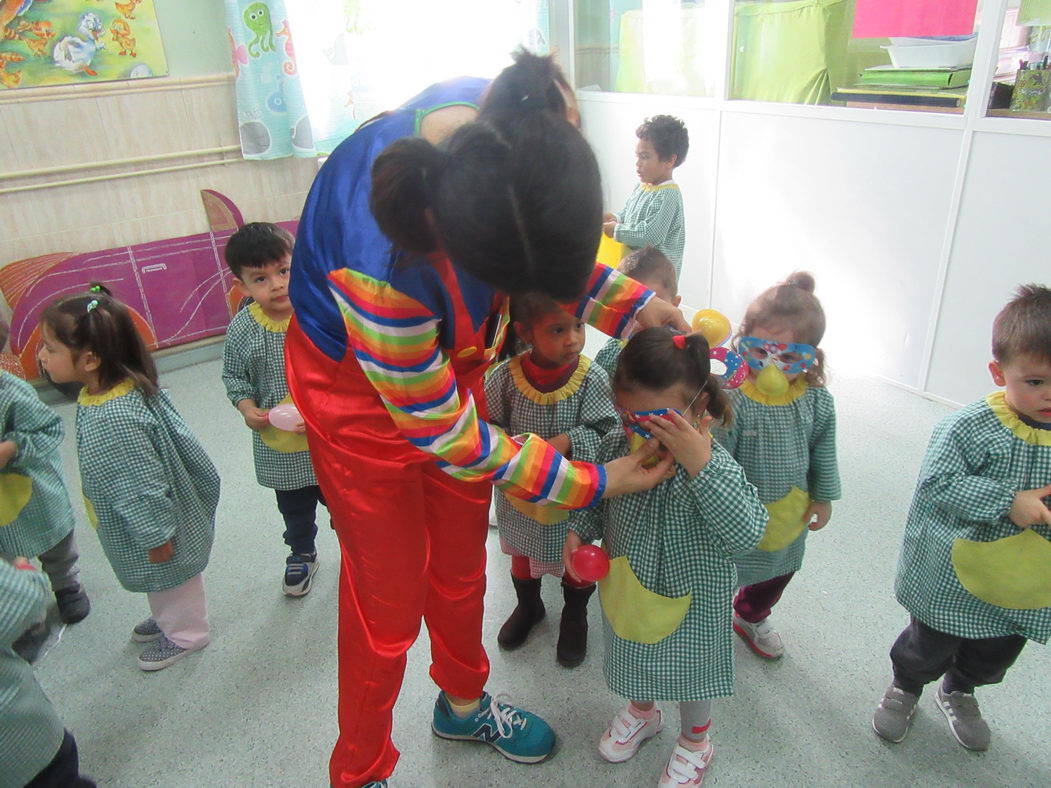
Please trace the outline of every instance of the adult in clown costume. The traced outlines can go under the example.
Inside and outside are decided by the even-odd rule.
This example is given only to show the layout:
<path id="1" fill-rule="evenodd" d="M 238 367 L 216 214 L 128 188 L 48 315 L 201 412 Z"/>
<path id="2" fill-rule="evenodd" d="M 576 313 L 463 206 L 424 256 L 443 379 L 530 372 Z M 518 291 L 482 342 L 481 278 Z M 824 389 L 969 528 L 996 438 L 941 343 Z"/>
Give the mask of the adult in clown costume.
<path id="1" fill-rule="evenodd" d="M 610 336 L 622 336 L 635 324 L 686 326 L 679 312 L 633 281 L 594 261 L 602 220 L 600 181 L 595 157 L 575 126 L 576 106 L 564 77 L 549 59 L 522 53 L 493 81 L 463 77 L 434 85 L 398 108 L 368 122 L 337 148 L 319 172 L 304 206 L 292 266 L 291 296 L 296 312 L 286 343 L 289 388 L 304 418 L 318 480 L 330 505 L 342 552 L 339 615 L 339 736 L 329 767 L 334 786 L 385 785 L 399 755 L 391 740 L 392 708 L 399 693 L 408 651 L 425 619 L 431 642 L 431 677 L 440 688 L 431 728 L 444 738 L 486 741 L 512 760 L 529 764 L 545 759 L 554 747 L 554 733 L 542 719 L 485 693 L 489 665 L 481 640 L 488 510 L 492 484 L 510 496 L 568 509 L 590 507 L 601 498 L 647 489 L 658 483 L 670 466 L 670 457 L 649 469 L 642 467 L 656 446 L 602 466 L 570 461 L 534 435 L 512 437 L 486 422 L 482 378 L 505 338 L 508 294 L 543 291 Z"/>

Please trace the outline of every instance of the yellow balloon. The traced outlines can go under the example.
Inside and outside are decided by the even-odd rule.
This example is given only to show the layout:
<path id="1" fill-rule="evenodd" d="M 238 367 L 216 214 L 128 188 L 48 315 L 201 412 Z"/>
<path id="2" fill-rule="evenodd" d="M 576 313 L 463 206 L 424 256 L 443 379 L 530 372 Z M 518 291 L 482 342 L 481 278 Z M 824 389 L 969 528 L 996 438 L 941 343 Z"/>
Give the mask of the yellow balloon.
<path id="1" fill-rule="evenodd" d="M 717 347 L 725 343 L 731 335 L 731 325 L 729 320 L 719 311 L 712 309 L 703 309 L 696 313 L 692 322 L 692 327 L 695 332 L 700 332 L 706 339 L 710 347 Z"/>
<path id="2" fill-rule="evenodd" d="M 777 397 L 785 394 L 789 389 L 790 384 L 784 373 L 774 365 L 768 365 L 756 376 L 755 383 L 760 392 L 768 396 Z"/>

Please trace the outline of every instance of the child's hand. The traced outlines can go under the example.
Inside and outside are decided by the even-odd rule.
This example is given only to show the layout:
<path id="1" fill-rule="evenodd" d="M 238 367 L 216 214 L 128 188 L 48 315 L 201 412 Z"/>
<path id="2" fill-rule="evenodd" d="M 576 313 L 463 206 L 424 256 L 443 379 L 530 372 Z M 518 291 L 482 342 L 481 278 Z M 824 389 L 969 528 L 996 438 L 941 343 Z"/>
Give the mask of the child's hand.
<path id="1" fill-rule="evenodd" d="M 811 531 L 817 531 L 823 528 L 829 521 L 831 516 L 832 508 L 831 502 L 823 502 L 813 501 L 807 509 L 803 517 L 803 521 Z"/>
<path id="2" fill-rule="evenodd" d="M 616 218 L 615 214 L 607 212 L 603 216 L 603 223 L 615 222 Z"/>
<path id="3" fill-rule="evenodd" d="M 164 544 L 148 551 L 148 559 L 150 563 L 156 564 L 168 562 L 174 555 L 174 546 L 172 541 L 169 541 Z"/>
<path id="4" fill-rule="evenodd" d="M 603 223 L 603 233 L 610 238 L 614 238 L 614 230 L 616 226 L 617 222 L 614 220 L 610 220 Z"/>
<path id="5" fill-rule="evenodd" d="M 569 437 L 566 433 L 562 433 L 553 437 L 546 442 L 559 453 L 569 460 L 571 449 L 571 441 Z"/>
<path id="6" fill-rule="evenodd" d="M 578 582 L 583 582 L 575 573 L 572 569 L 570 557 L 573 552 L 583 544 L 581 537 L 573 531 L 569 529 L 563 548 L 563 563 L 565 571 L 570 577 Z"/>
<path id="7" fill-rule="evenodd" d="M 604 466 L 607 476 L 607 481 L 603 499 L 652 489 L 668 477 L 669 470 L 674 471 L 674 459 L 670 453 L 665 456 L 660 456 L 660 443 L 655 439 L 651 439 L 627 456 L 607 462 Z M 655 456 L 659 458 L 655 465 L 649 465 Z"/>
<path id="8" fill-rule="evenodd" d="M 268 411 L 255 407 L 247 408 L 242 411 L 246 425 L 254 431 L 260 431 L 269 426 Z"/>
<path id="9" fill-rule="evenodd" d="M 1015 496 L 1009 514 L 1009 519 L 1022 530 L 1036 524 L 1043 524 L 1051 526 L 1051 510 L 1043 503 L 1042 498 L 1051 495 L 1051 485 L 1038 489 L 1018 491 Z"/>
<path id="10" fill-rule="evenodd" d="M 5 468 L 17 454 L 18 450 L 17 444 L 10 440 L 0 442 L 0 469 Z"/>
<path id="11" fill-rule="evenodd" d="M 649 431 L 667 448 L 678 463 L 683 466 L 691 478 L 699 474 L 710 461 L 712 452 L 712 438 L 709 428 L 713 417 L 706 413 L 702 418 L 699 427 L 695 428 L 679 414 L 670 410 L 666 416 L 647 419 L 642 426 Z"/>

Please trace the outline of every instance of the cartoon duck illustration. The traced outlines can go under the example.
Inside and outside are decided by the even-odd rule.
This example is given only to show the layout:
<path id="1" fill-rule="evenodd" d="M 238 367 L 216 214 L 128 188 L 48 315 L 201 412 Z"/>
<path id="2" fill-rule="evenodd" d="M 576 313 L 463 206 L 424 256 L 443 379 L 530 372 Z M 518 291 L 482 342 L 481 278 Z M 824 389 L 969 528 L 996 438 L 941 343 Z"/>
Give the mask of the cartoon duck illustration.
<path id="1" fill-rule="evenodd" d="M 134 13 L 135 7 L 143 0 L 128 0 L 128 2 L 123 3 L 115 2 L 114 4 L 117 11 L 127 19 L 134 19 Z"/>
<path id="2" fill-rule="evenodd" d="M 32 54 L 38 57 L 45 56 L 50 42 L 55 36 L 51 22 L 46 20 L 41 20 L 32 22 L 20 21 L 17 27 L 17 37 L 23 41 Z"/>
<path id="3" fill-rule="evenodd" d="M 118 54 L 122 56 L 127 55 L 134 57 L 136 56 L 136 38 L 131 35 L 131 27 L 125 19 L 117 18 L 111 24 L 110 29 L 113 40 L 118 43 L 120 50 Z"/>
<path id="4" fill-rule="evenodd" d="M 10 52 L 0 52 L 0 84 L 7 88 L 17 88 L 21 83 L 22 79 L 22 75 L 21 71 L 8 71 L 7 68 L 10 64 L 23 61 L 24 57 L 16 53 Z"/>
<path id="5" fill-rule="evenodd" d="M 0 0 L 0 28 L 6 28 L 16 17 L 21 16 L 33 5 L 34 0 Z"/>

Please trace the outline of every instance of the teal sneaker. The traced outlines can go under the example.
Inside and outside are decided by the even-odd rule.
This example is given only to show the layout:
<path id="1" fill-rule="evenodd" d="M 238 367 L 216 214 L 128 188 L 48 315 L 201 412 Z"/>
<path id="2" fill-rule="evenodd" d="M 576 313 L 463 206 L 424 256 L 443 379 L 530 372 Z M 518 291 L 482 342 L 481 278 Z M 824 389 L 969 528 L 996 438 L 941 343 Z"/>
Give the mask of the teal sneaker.
<path id="1" fill-rule="evenodd" d="M 552 753 L 556 738 L 550 726 L 540 717 L 504 702 L 505 696 L 492 697 L 487 693 L 482 693 L 479 710 L 469 717 L 461 718 L 455 715 L 444 693 L 440 692 L 434 708 L 432 727 L 434 734 L 445 739 L 483 742 L 491 745 L 505 757 L 518 763 L 537 763 L 544 760 Z"/>

